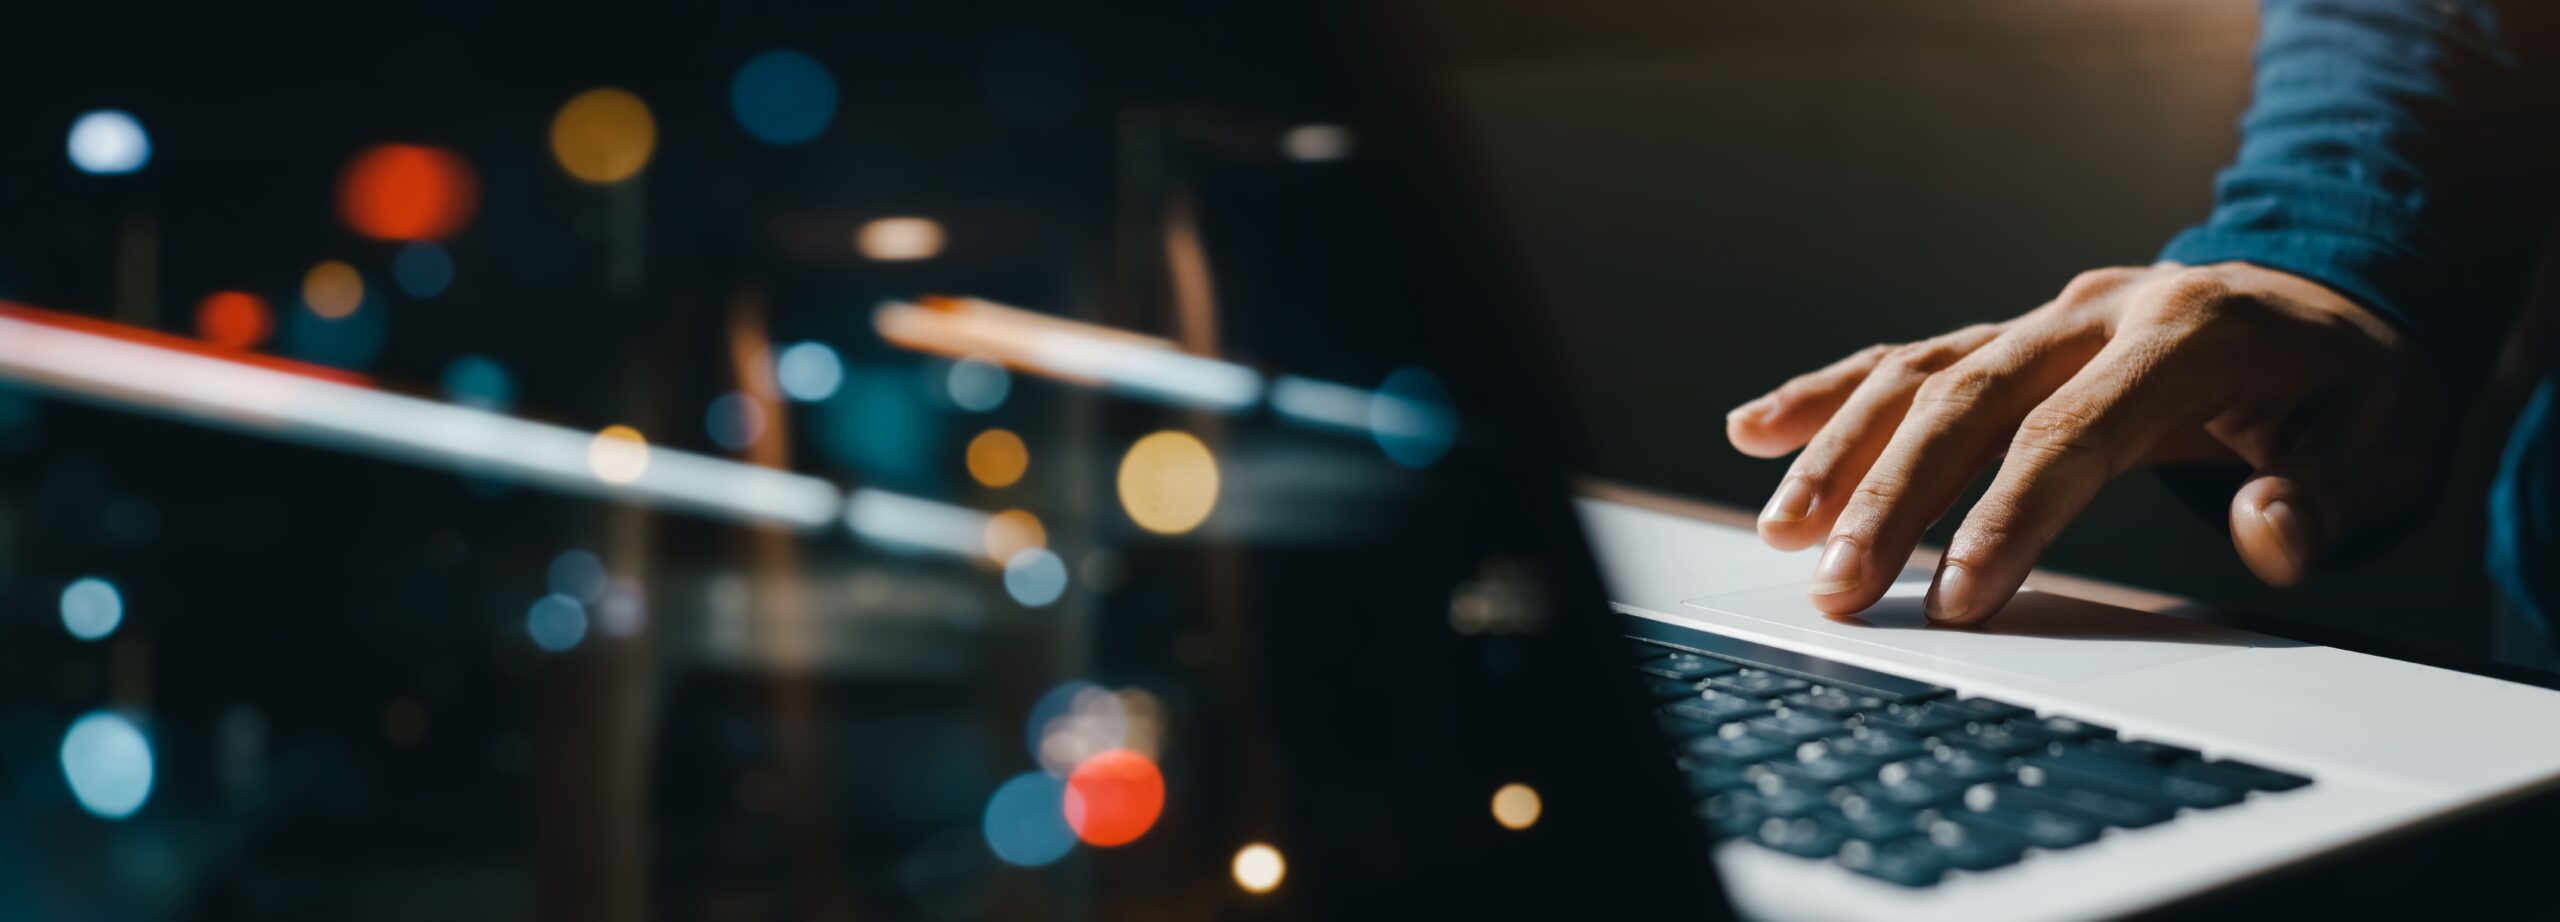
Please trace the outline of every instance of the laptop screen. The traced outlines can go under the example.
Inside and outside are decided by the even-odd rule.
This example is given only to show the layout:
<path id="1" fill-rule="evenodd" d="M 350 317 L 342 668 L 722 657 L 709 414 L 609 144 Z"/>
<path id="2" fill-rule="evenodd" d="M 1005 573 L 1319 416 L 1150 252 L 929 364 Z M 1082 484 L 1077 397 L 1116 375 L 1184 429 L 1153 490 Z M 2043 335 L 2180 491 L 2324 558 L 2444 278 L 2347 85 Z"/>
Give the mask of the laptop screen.
<path id="1" fill-rule="evenodd" d="M 1462 144 L 1434 129 L 1425 48 L 1372 12 L 1301 4 L 1171 4 L 1104 13 L 1006 9 L 749 12 L 575 7 L 433 10 L 368 6 L 15 12 L 0 80 L 0 627 L 0 915 L 53 918 L 1038 918 L 1376 914 L 1613 905 L 1721 906 L 1687 807 L 1629 692 L 1567 505 L 1539 352 L 1467 196 Z"/>

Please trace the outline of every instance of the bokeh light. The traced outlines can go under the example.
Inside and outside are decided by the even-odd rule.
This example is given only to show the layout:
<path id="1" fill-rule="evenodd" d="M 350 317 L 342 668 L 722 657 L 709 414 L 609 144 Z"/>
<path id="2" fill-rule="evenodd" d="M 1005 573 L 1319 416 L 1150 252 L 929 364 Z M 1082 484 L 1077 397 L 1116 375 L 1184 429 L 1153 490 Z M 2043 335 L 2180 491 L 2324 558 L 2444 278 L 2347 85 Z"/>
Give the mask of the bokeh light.
<path id="1" fill-rule="evenodd" d="M 813 139 L 823 132 L 837 110 L 837 86 L 824 66 L 806 54 L 789 50 L 774 50 L 757 56 L 741 67 L 731 82 L 731 103 L 734 115 L 747 133 L 771 145 L 795 145 Z"/>
<path id="2" fill-rule="evenodd" d="M 460 405 L 496 412 L 506 412 L 513 408 L 514 396 L 512 379 L 503 367 L 494 360 L 477 354 L 465 354 L 448 363 L 441 377 L 442 389 L 447 399 Z"/>
<path id="3" fill-rule="evenodd" d="M 394 255 L 393 268 L 394 282 L 404 294 L 421 300 L 434 298 L 443 294 L 452 283 L 455 269 L 450 253 L 442 246 L 433 242 L 419 241 L 402 246 Z"/>
<path id="4" fill-rule="evenodd" d="M 637 430 L 625 425 L 613 425 L 601 430 L 590 443 L 588 460 L 591 472 L 605 483 L 624 484 L 637 480 L 646 470 L 650 462 L 649 448 L 644 436 Z"/>
<path id="5" fill-rule="evenodd" d="M 1337 124 L 1318 123 L 1295 126 L 1283 134 L 1280 147 L 1287 158 L 1299 162 L 1325 162 L 1339 160 L 1349 156 L 1354 146 L 1354 137 L 1348 128 Z"/>
<path id="6" fill-rule="evenodd" d="M 147 164 L 152 154 L 151 143 L 141 124 L 130 114 L 121 110 L 108 109 L 85 112 L 74 121 L 67 139 L 67 153 L 75 167 L 86 173 L 98 175 L 118 175 L 136 172 Z"/>
<path id="7" fill-rule="evenodd" d="M 939 254 L 944 246 L 944 230 L 938 222 L 923 217 L 887 217 L 870 221 L 860 226 L 855 235 L 855 249 L 868 259 L 887 262 L 916 261 L 929 259 Z"/>
<path id="8" fill-rule="evenodd" d="M 147 801 L 153 788 L 155 775 L 154 755 L 148 738 L 132 720 L 111 711 L 93 711 L 76 720 L 64 736 L 59 751 L 59 762 L 76 800 L 85 811 L 103 819 L 120 820 L 135 814 Z"/>
<path id="9" fill-rule="evenodd" d="M 336 191 L 336 204 L 341 220 L 358 233 L 381 240 L 428 241 L 445 239 L 467 226 L 479 205 L 479 182 L 470 165 L 456 153 L 443 148 L 410 144 L 382 144 L 359 153 L 341 172 Z"/>
<path id="10" fill-rule="evenodd" d="M 1069 681 L 1047 691 L 1034 705 L 1026 721 L 1026 735 L 1031 753 L 1047 773 L 1063 778 L 1092 757 L 1108 751 L 1123 749 L 1152 753 L 1155 739 L 1148 739 L 1145 746 L 1135 745 L 1132 739 L 1133 721 L 1127 698 L 1101 686 L 1082 681 Z"/>
<path id="11" fill-rule="evenodd" d="M 1275 847 L 1257 841 L 1240 848 L 1231 862 L 1231 872 L 1236 883 L 1247 892 L 1256 894 L 1267 893 L 1277 888 L 1285 878 L 1286 865 L 1282 855 Z"/>
<path id="12" fill-rule="evenodd" d="M 75 638 L 85 641 L 96 641 L 110 635 L 120 625 L 124 615 L 124 603 L 120 592 L 114 584 L 105 579 L 93 576 L 77 579 L 65 586 L 59 597 L 59 613 L 63 626 Z"/>
<path id="13" fill-rule="evenodd" d="M 1062 805 L 1067 822 L 1082 842 L 1097 846 L 1118 846 L 1142 837 L 1162 814 L 1165 798 L 1164 778 L 1152 759 L 1130 750 L 1112 750 L 1087 759 L 1069 775 Z"/>
<path id="14" fill-rule="evenodd" d="M 1001 365 L 978 358 L 963 358 L 953 363 L 945 375 L 945 389 L 955 406 L 974 412 L 987 412 L 1001 406 L 1009 394 L 1011 383 L 1010 374 Z"/>
<path id="15" fill-rule="evenodd" d="M 362 305 L 365 292 L 364 282 L 360 273 L 346 262 L 332 259 L 318 263 L 305 273 L 302 290 L 304 304 L 311 313 L 326 319 L 342 319 L 355 313 Z"/>
<path id="16" fill-rule="evenodd" d="M 588 90 L 571 98 L 554 117 L 550 129 L 550 144 L 557 163 L 574 178 L 590 184 L 613 184 L 629 179 L 646 167 L 654 151 L 657 134 L 654 118 L 646 104 L 630 92 L 617 88 L 605 87 Z"/>
<path id="17" fill-rule="evenodd" d="M 985 535 L 985 549 L 989 559 L 1001 563 L 1010 561 L 1022 551 L 1046 547 L 1046 528 L 1036 515 L 1022 509 L 1008 509 L 989 517 Z"/>
<path id="18" fill-rule="evenodd" d="M 576 597 L 554 593 L 537 600 L 528 610 L 526 618 L 526 632 L 535 645 L 546 652 L 559 653 L 575 648 L 583 639 L 588 629 L 588 619 L 583 606 Z"/>
<path id="19" fill-rule="evenodd" d="M 988 487 L 1007 487 L 1019 481 L 1026 473 L 1030 459 L 1027 447 L 1019 436 L 1007 429 L 991 428 L 972 438 L 965 450 L 965 464 L 973 479 Z"/>
<path id="20" fill-rule="evenodd" d="M 570 597 L 584 604 L 592 604 L 603 598 L 609 583 L 609 575 L 601 559 L 594 553 L 581 549 L 572 549 L 556 555 L 546 570 L 546 588 L 553 594 Z"/>
<path id="21" fill-rule="evenodd" d="M 645 627 L 647 619 L 646 602 L 640 588 L 628 581 L 616 581 L 606 590 L 603 600 L 595 606 L 595 625 L 606 635 L 616 637 L 629 637 L 637 634 Z"/>
<path id="22" fill-rule="evenodd" d="M 1423 468 L 1443 457 L 1453 444 L 1458 423 L 1449 392 L 1437 377 L 1422 369 L 1409 367 L 1395 371 L 1381 384 L 1370 402 L 1370 426 L 1378 446 L 1393 461 L 1409 468 Z"/>
<path id="23" fill-rule="evenodd" d="M 1497 822 L 1509 830 L 1525 830 L 1537 823 L 1543 812 L 1542 800 L 1534 788 L 1522 783 L 1510 783 L 1499 788 L 1491 799 L 1491 812 Z"/>
<path id="24" fill-rule="evenodd" d="M 199 337 L 209 344 L 223 349 L 248 350 L 264 343 L 274 332 L 274 314 L 265 299 L 250 293 L 238 291 L 217 291 L 206 296 L 197 306 L 195 321 Z"/>
<path id="25" fill-rule="evenodd" d="M 777 385 L 788 398 L 803 402 L 816 402 L 825 400 L 836 393 L 842 385 L 845 374 L 844 366 L 836 350 L 824 343 L 808 341 L 794 344 L 783 349 L 776 358 L 774 372 Z"/>
<path id="26" fill-rule="evenodd" d="M 1040 772 L 1028 772 L 1011 778 L 994 792 L 987 805 L 981 829 L 990 848 L 1000 860 L 1017 867 L 1041 867 L 1055 862 L 1072 850 L 1079 837 L 1067 823 L 1063 807 L 1067 786 L 1062 780 Z"/>
<path id="27" fill-rule="evenodd" d="M 708 434 L 715 443 L 730 451 L 743 451 L 761 439 L 766 427 L 765 411 L 760 403 L 743 393 L 731 392 L 712 400 L 705 414 L 705 426 Z"/>
<path id="28" fill-rule="evenodd" d="M 1016 601 L 1028 607 L 1044 607 L 1058 600 L 1068 586 L 1069 574 L 1063 561 L 1056 553 L 1044 548 L 1021 550 L 1006 561 L 1003 576 L 1005 590 Z"/>
<path id="29" fill-rule="evenodd" d="M 1117 485 L 1120 502 L 1131 519 L 1143 529 L 1162 534 L 1180 534 L 1198 527 L 1213 510 L 1220 490 L 1220 478 L 1213 455 L 1199 439 L 1185 432 L 1166 430 L 1145 436 L 1132 445 L 1124 456 L 1118 472 Z"/>

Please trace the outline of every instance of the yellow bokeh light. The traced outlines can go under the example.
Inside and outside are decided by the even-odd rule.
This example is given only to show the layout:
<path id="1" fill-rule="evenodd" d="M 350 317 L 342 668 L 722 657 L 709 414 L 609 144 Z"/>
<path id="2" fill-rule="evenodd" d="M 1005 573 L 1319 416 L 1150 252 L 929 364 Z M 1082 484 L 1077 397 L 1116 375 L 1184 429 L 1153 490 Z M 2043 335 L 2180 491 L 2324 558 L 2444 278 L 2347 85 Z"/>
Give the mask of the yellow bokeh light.
<path id="1" fill-rule="evenodd" d="M 1534 788 L 1522 783 L 1510 783 L 1496 790 L 1491 803 L 1492 814 L 1500 825 L 1513 830 L 1524 830 L 1532 826 L 1539 820 L 1543 810 L 1542 800 Z"/>
<path id="2" fill-rule="evenodd" d="M 591 442 L 588 457 L 590 469 L 599 479 L 611 484 L 624 484 L 637 480 L 647 469 L 650 459 L 647 442 L 640 432 L 628 426 L 614 425 L 601 430 Z"/>
<path id="3" fill-rule="evenodd" d="M 982 484 L 991 487 L 1011 486 L 1023 477 L 1030 461 L 1026 445 L 1019 436 L 1005 429 L 987 429 L 971 440 L 966 449 L 966 465 L 972 477 Z"/>
<path id="4" fill-rule="evenodd" d="M 1210 450 L 1197 438 L 1181 431 L 1162 431 L 1146 436 L 1131 446 L 1120 464 L 1117 481 L 1120 502 L 1131 518 L 1143 529 L 1162 534 L 1180 534 L 1194 529 L 1208 517 L 1216 503 L 1220 487 L 1219 471 Z"/>
<path id="5" fill-rule="evenodd" d="M 944 241 L 942 225 L 930 219 L 918 217 L 888 217 L 867 222 L 860 227 L 855 236 L 855 248 L 867 258 L 878 261 L 913 261 L 929 259 L 941 252 Z"/>
<path id="6" fill-rule="evenodd" d="M 1286 875 L 1286 864 L 1280 852 L 1272 846 L 1258 842 L 1246 845 L 1235 854 L 1231 867 L 1234 878 L 1239 886 L 1251 893 L 1267 893 L 1277 888 Z"/>
<path id="7" fill-rule="evenodd" d="M 315 314 L 325 319 L 339 319 L 352 315 L 361 304 L 364 294 L 364 283 L 359 273 L 350 265 L 340 260 L 325 260 L 312 267 L 306 274 L 302 288 L 304 304 Z"/>
<path id="8" fill-rule="evenodd" d="M 570 99 L 557 113 L 549 129 L 552 152 L 563 169 L 581 181 L 594 184 L 618 183 L 635 175 L 647 165 L 655 148 L 656 131 L 653 117 L 647 105 L 635 95 L 617 88 L 605 87 L 585 91 Z"/>
<path id="9" fill-rule="evenodd" d="M 1017 508 L 1000 512 L 990 517 L 984 536 L 985 551 L 990 559 L 1000 564 L 1010 561 L 1021 551 L 1046 547 L 1046 537 L 1044 524 L 1032 513 Z"/>

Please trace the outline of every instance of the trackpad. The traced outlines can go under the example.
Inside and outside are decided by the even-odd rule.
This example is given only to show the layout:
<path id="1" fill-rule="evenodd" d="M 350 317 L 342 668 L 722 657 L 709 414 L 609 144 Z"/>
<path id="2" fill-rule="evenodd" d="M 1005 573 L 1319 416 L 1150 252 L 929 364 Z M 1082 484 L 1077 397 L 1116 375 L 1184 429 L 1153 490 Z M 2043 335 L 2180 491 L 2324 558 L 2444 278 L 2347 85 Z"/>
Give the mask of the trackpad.
<path id="1" fill-rule="evenodd" d="M 1926 577 L 1898 582 L 1878 604 L 1856 615 L 1833 617 L 1812 608 L 1802 587 L 1793 585 L 1686 600 L 1683 604 L 1876 647 L 2057 682 L 2073 682 L 2246 648 L 2253 638 L 2221 627 L 2025 589 L 1983 628 L 1938 628 L 1927 623 L 1921 607 L 1927 584 Z"/>

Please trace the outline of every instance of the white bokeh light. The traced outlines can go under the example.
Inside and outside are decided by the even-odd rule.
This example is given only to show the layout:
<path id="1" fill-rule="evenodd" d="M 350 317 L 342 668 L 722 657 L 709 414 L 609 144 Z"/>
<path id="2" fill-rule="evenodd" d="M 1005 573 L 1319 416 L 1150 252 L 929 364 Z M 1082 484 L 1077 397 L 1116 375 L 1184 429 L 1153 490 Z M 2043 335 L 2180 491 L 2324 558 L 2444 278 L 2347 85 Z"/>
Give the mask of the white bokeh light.
<path id="1" fill-rule="evenodd" d="M 132 815 L 148 801 L 155 778 L 154 756 L 148 738 L 132 720 L 110 711 L 94 711 L 74 721 L 62 741 L 58 758 L 75 798 L 88 813 L 105 819 L 120 820 Z"/>
<path id="2" fill-rule="evenodd" d="M 825 400 L 836 392 L 843 382 L 844 368 L 840 358 L 834 349 L 822 343 L 812 341 L 797 343 L 783 350 L 775 361 L 775 382 L 786 396 L 801 402 L 815 402 Z"/>
<path id="3" fill-rule="evenodd" d="M 123 619 L 124 607 L 120 592 L 110 581 L 96 577 L 83 577 L 67 585 L 60 595 L 59 604 L 60 617 L 66 630 L 81 641 L 101 640 L 117 629 Z"/>
<path id="4" fill-rule="evenodd" d="M 67 140 L 67 150 L 72 163 L 84 172 L 96 175 L 117 175 L 134 173 L 148 163 L 152 153 L 149 138 L 138 121 L 126 111 L 108 109 L 87 112 L 74 121 Z"/>

